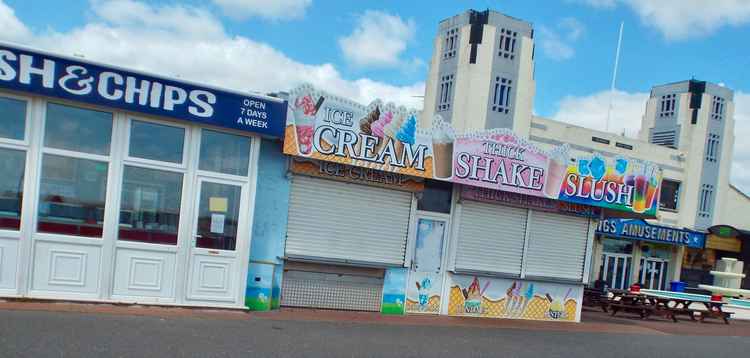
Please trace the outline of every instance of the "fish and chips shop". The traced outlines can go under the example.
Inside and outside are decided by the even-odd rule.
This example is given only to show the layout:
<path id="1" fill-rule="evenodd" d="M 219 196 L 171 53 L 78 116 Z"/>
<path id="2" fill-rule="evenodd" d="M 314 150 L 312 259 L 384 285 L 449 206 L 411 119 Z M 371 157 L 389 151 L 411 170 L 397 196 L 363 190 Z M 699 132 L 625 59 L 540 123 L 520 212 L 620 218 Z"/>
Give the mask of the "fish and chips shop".
<path id="1" fill-rule="evenodd" d="M 386 314 L 428 314 L 572 321 L 579 321 L 583 288 L 590 276 L 592 251 L 597 222 L 605 210 L 640 217 L 655 215 L 662 170 L 648 163 L 632 161 L 627 158 L 606 159 L 595 155 L 585 158 L 572 158 L 566 145 L 545 151 L 504 128 L 458 134 L 447 121 L 436 115 L 430 128 L 418 128 L 418 113 L 376 99 L 367 106 L 304 85 L 290 92 L 283 152 L 291 157 L 288 228 L 283 251 L 282 306 L 379 311 Z M 640 175 L 637 185 L 632 179 Z"/>
<path id="2" fill-rule="evenodd" d="M 0 296 L 241 308 L 244 303 L 257 177 L 261 138 L 281 138 L 287 103 L 280 99 L 230 91 L 0 43 L 0 164 L 3 174 L 0 178 Z"/>

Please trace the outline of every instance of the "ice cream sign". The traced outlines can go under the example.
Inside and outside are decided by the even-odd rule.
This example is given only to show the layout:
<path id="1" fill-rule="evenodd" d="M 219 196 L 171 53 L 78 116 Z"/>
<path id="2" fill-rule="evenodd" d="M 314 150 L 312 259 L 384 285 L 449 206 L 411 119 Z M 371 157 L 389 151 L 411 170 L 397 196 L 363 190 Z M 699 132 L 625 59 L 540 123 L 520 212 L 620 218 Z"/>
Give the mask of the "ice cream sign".
<path id="1" fill-rule="evenodd" d="M 301 86 L 290 93 L 285 132 L 284 153 L 291 155 L 412 176 L 452 182 L 472 186 L 582 204 L 655 215 L 656 206 L 653 198 L 660 182 L 660 173 L 654 165 L 642 168 L 625 160 L 611 164 L 598 157 L 581 159 L 577 162 L 571 161 L 567 145 L 543 150 L 506 129 L 485 130 L 466 133 L 456 133 L 450 124 L 438 116 L 432 119 L 430 129 L 417 128 L 418 116 L 416 112 L 377 100 L 366 106 L 324 92 L 309 86 Z"/>

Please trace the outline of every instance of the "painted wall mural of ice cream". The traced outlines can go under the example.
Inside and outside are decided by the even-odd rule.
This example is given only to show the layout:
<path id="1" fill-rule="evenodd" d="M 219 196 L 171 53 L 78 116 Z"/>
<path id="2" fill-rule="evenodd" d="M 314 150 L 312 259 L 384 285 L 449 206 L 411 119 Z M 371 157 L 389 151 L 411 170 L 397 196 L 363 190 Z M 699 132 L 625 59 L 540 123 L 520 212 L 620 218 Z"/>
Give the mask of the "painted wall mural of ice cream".
<path id="1" fill-rule="evenodd" d="M 597 155 L 588 158 L 572 159 L 566 145 L 546 151 L 506 129 L 496 129 L 456 133 L 451 124 L 438 115 L 434 117 L 430 128 L 418 128 L 418 112 L 378 100 L 366 106 L 315 88 L 307 84 L 290 91 L 284 146 L 284 154 L 299 156 L 423 178 L 429 178 L 497 190 L 654 216 L 658 207 L 658 190 L 661 183 L 661 170 L 653 164 L 633 161 L 621 157 L 613 161 Z"/>
<path id="2" fill-rule="evenodd" d="M 579 303 L 582 297 L 583 291 L 582 286 L 576 286 L 543 282 L 459 275 L 451 275 L 451 286 L 448 307 L 448 314 L 456 316 L 477 316 L 493 318 L 502 318 L 565 321 L 579 321 L 580 308 Z"/>

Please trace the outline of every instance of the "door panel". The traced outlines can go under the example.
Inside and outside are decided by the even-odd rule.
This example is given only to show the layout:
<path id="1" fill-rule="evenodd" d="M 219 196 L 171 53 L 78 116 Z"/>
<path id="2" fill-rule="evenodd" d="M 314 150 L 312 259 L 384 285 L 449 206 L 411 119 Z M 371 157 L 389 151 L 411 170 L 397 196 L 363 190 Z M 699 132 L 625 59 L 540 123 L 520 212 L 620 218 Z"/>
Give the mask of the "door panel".
<path id="1" fill-rule="evenodd" d="M 152 298 L 156 301 L 165 302 L 170 302 L 174 300 L 176 253 L 140 250 L 124 248 L 116 248 L 115 275 L 113 295 L 127 299 L 127 297 L 135 297 Z"/>
<path id="2" fill-rule="evenodd" d="M 98 297 L 100 277 L 101 247 L 96 245 L 69 244 L 57 241 L 53 242 L 47 241 L 35 240 L 33 277 L 32 286 L 32 291 L 45 291 L 49 293 L 63 292 L 76 293 L 87 296 Z"/>
<path id="3" fill-rule="evenodd" d="M 198 181 L 198 191 L 196 201 L 195 217 L 193 221 L 193 237 L 192 241 L 188 290 L 187 295 L 188 299 L 194 301 L 218 301 L 232 303 L 237 303 L 237 282 L 240 278 L 240 269 L 239 256 L 236 250 L 244 246 L 240 240 L 248 240 L 241 236 L 243 226 L 247 225 L 246 218 L 240 215 L 243 194 L 247 185 L 230 181 L 201 178 Z"/>
<path id="4" fill-rule="evenodd" d="M 419 216 L 417 220 L 414 257 L 407 285 L 406 311 L 412 313 L 425 313 L 438 314 L 440 310 L 442 289 L 442 261 L 444 241 L 448 226 L 446 220 L 435 219 Z"/>
<path id="5" fill-rule="evenodd" d="M 6 291 L 11 294 L 16 294 L 17 290 L 16 277 L 17 279 L 18 256 L 18 247 L 19 241 L 15 238 L 0 238 L 0 291 Z"/>
<path id="6" fill-rule="evenodd" d="M 235 292 L 233 283 L 236 279 L 235 259 L 232 257 L 225 257 L 195 254 L 192 272 L 192 283 L 190 288 L 189 297 L 193 299 L 231 302 L 235 301 Z"/>

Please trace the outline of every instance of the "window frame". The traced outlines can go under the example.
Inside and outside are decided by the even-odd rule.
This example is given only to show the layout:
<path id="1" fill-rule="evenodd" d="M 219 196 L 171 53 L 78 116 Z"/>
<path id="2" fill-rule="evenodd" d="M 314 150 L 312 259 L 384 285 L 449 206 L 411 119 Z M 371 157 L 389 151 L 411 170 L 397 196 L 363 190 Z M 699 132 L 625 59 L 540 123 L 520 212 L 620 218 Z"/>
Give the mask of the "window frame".
<path id="1" fill-rule="evenodd" d="M 119 187 L 119 172 L 116 173 L 113 163 L 116 153 L 118 140 L 115 135 L 118 130 L 118 111 L 112 109 L 65 100 L 57 99 L 51 100 L 43 97 L 37 103 L 37 112 L 39 117 L 38 140 L 35 150 L 36 171 L 34 196 L 32 205 L 33 215 L 31 222 L 31 229 L 36 239 L 53 238 L 64 238 L 67 242 L 84 244 L 92 241 L 102 243 L 108 232 L 108 220 L 111 215 L 107 210 L 114 194 L 112 188 Z M 102 224 L 102 233 L 101 237 L 82 236 L 39 231 L 39 206 L 41 199 L 41 190 L 43 159 L 45 154 L 49 154 L 63 157 L 103 162 L 107 164 L 106 188 L 104 199 L 104 210 Z M 46 147 L 45 142 L 47 115 L 47 107 L 49 103 L 108 113 L 112 113 L 112 129 L 108 156 Z"/>
<path id="2" fill-rule="evenodd" d="M 25 120 L 24 127 L 23 140 L 12 139 L 10 138 L 0 137 L 0 146 L 24 146 L 27 150 L 30 145 L 32 114 L 33 109 L 32 104 L 32 97 L 21 96 L 13 94 L 6 92 L 0 92 L 0 97 L 4 97 L 10 99 L 22 101 L 26 102 L 26 108 L 24 120 Z"/>
<path id="3" fill-rule="evenodd" d="M 125 135 L 122 161 L 130 162 L 148 166 L 152 165 L 160 168 L 165 167 L 173 169 L 187 170 L 187 163 L 189 159 L 189 142 L 191 135 L 191 131 L 189 125 L 179 124 L 175 122 L 149 118 L 127 114 L 127 118 L 125 126 Z M 136 121 L 184 129 L 183 142 L 183 146 L 181 163 L 177 163 L 165 161 L 135 157 L 130 155 L 130 145 L 132 126 L 133 121 Z"/>
<path id="4" fill-rule="evenodd" d="M 682 181 L 666 178 L 662 179 L 662 190 L 663 190 L 664 182 L 667 181 L 677 183 L 677 188 L 675 198 L 675 209 L 664 207 L 662 205 L 661 191 L 660 190 L 659 206 L 659 210 L 664 210 L 664 211 L 677 213 L 680 209 L 681 203 L 680 197 L 682 193 L 682 185 L 683 185 Z"/>

